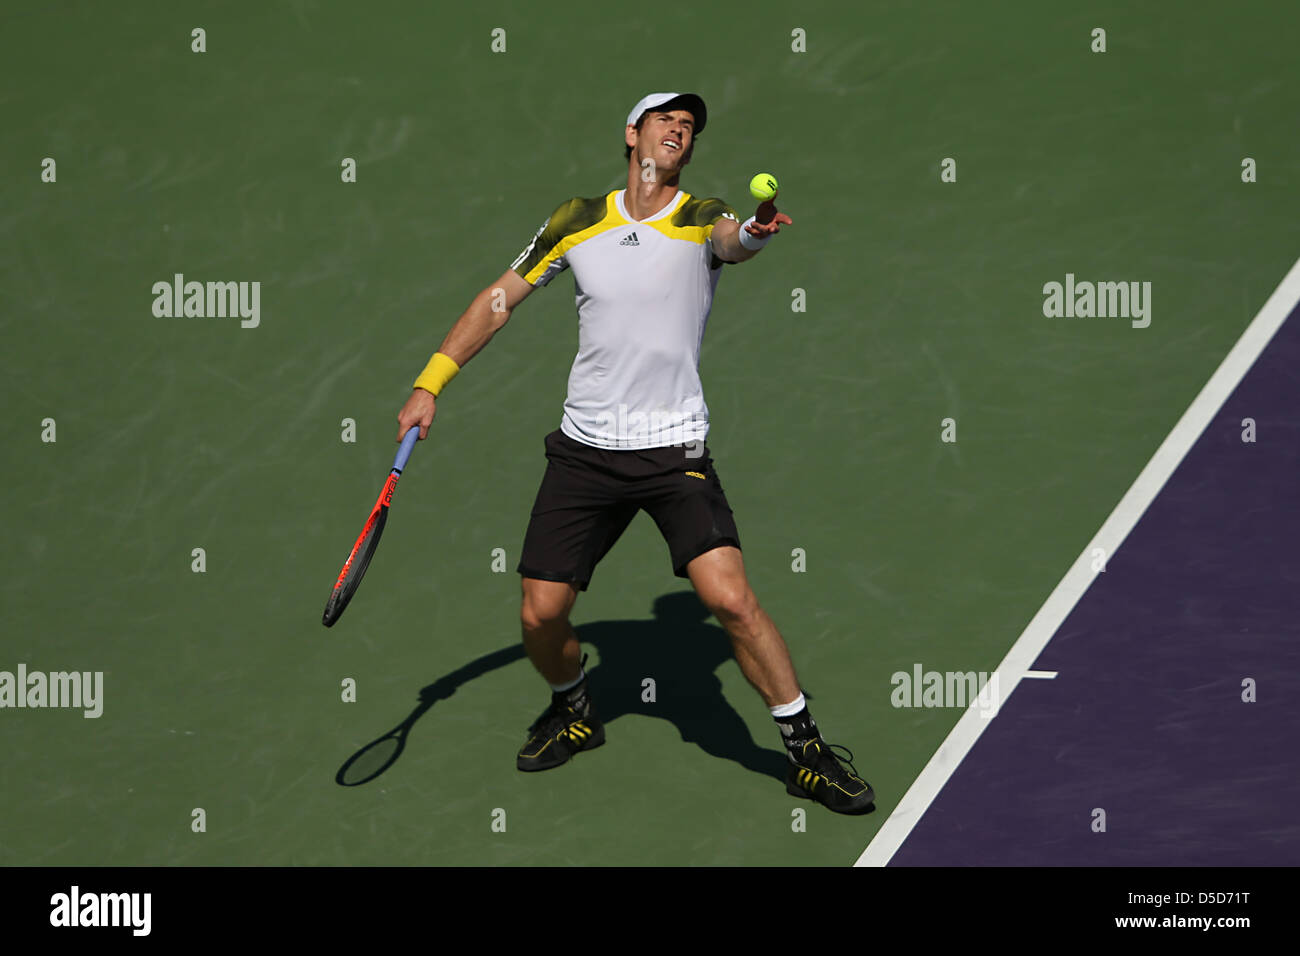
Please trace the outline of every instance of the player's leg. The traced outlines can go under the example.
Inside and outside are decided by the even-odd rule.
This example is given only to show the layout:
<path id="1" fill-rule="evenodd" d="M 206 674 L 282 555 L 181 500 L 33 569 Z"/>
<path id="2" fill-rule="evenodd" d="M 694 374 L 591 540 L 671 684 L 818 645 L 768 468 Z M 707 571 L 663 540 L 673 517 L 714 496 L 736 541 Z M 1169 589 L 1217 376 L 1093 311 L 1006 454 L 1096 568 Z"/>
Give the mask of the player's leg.
<path id="1" fill-rule="evenodd" d="M 525 743 L 517 755 L 517 768 L 522 771 L 549 770 L 566 762 L 576 753 L 600 746 L 605 740 L 605 732 L 592 704 L 578 638 L 568 618 L 580 588 L 572 583 L 539 579 L 523 576 L 522 582 L 521 620 L 525 649 L 531 661 L 550 686 L 551 698 L 549 705 L 529 727 Z"/>
<path id="2" fill-rule="evenodd" d="M 687 574 L 701 601 L 718 620 L 730 637 L 734 654 L 744 676 L 758 692 L 770 709 L 795 701 L 802 694 L 787 645 L 770 617 L 760 605 L 747 579 L 740 550 L 733 546 L 721 546 L 695 558 L 686 565 Z"/>
<path id="3" fill-rule="evenodd" d="M 517 755 L 517 768 L 524 771 L 544 770 L 563 764 L 575 753 L 599 746 L 605 741 L 604 729 L 592 706 L 578 640 L 568 618 L 576 599 L 579 587 L 571 583 L 537 579 L 524 576 L 522 580 L 521 620 L 525 649 L 530 659 L 551 688 L 551 703 L 529 728 L 527 740 Z"/>
<path id="4" fill-rule="evenodd" d="M 789 794 L 814 798 L 836 812 L 855 813 L 869 811 L 875 798 L 872 789 L 853 769 L 851 752 L 848 756 L 848 770 L 822 738 L 797 681 L 788 648 L 772 620 L 760 606 L 748 582 L 739 548 L 724 545 L 698 556 L 689 562 L 685 569 L 700 598 L 728 632 L 741 671 L 763 697 L 782 734 L 790 762 L 786 780 Z"/>
<path id="5" fill-rule="evenodd" d="M 617 540 L 637 510 L 620 498 L 620 488 L 603 466 L 601 450 L 586 447 L 556 431 L 546 439 L 548 465 L 531 514 L 518 569 L 522 579 L 521 623 L 525 648 L 530 659 L 551 688 L 551 704 L 529 727 L 527 740 L 517 756 L 517 767 L 528 772 L 559 766 L 579 751 L 594 748 L 604 742 L 604 730 L 592 706 L 578 640 L 568 618 L 579 591 L 586 589 L 597 563 Z"/>
<path id="6" fill-rule="evenodd" d="M 668 543 L 676 575 L 689 578 L 701 599 L 727 631 L 743 674 L 762 696 L 779 728 L 791 763 L 787 776 L 787 790 L 794 795 L 811 796 L 837 812 L 854 813 L 869 809 L 874 796 L 868 784 L 854 772 L 846 770 L 824 742 L 807 707 L 786 644 L 772 620 L 760 606 L 746 577 L 734 517 L 706 448 L 699 459 L 684 459 L 663 449 L 664 471 L 645 504 Z"/>
<path id="7" fill-rule="evenodd" d="M 643 506 L 651 514 L 669 547 L 674 573 L 690 580 L 702 602 L 721 623 L 731 639 L 733 651 L 743 673 L 770 708 L 787 705 L 802 695 L 787 646 L 772 620 L 760 606 L 745 576 L 738 532 L 731 509 L 706 448 L 697 457 L 687 457 L 682 448 L 662 448 L 654 451 L 660 462 L 660 472 L 649 485 Z"/>
<path id="8" fill-rule="evenodd" d="M 579 678 L 581 670 L 579 641 L 568 618 L 578 594 L 578 587 L 570 582 L 541 580 L 524 576 L 522 580 L 521 622 L 525 649 L 531 662 L 552 687 L 571 684 Z"/>

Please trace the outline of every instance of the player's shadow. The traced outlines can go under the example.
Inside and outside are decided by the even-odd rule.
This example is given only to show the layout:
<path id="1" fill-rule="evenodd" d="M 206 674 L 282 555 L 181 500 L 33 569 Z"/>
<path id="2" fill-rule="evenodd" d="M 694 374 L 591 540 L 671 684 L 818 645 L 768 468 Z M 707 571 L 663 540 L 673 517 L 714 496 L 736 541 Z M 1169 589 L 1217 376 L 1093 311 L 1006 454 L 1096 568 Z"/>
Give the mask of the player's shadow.
<path id="1" fill-rule="evenodd" d="M 715 669 L 733 657 L 729 638 L 720 626 L 707 622 L 709 614 L 693 592 L 685 591 L 660 596 L 653 604 L 654 619 L 593 622 L 576 627 L 580 642 L 596 647 L 601 662 L 588 670 L 592 697 L 598 717 L 609 726 L 630 712 L 666 720 L 675 725 L 684 742 L 694 743 L 711 756 L 734 761 L 751 771 L 783 780 L 787 759 L 782 751 L 760 747 L 754 741 L 745 722 L 726 700 Z M 522 645 L 517 644 L 480 657 L 421 689 L 419 705 L 392 731 L 353 754 L 337 772 L 336 783 L 352 787 L 370 782 L 391 767 L 402 754 L 410 729 L 436 702 L 450 697 L 460 686 L 525 657 Z M 617 742 L 616 728 L 611 728 L 610 741 Z"/>

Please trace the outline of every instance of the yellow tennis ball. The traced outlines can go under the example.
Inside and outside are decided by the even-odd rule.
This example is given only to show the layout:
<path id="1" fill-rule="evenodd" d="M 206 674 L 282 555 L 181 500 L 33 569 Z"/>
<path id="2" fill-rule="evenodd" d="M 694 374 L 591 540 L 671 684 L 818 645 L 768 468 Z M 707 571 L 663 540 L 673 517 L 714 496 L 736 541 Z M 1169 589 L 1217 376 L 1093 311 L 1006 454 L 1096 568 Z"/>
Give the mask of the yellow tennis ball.
<path id="1" fill-rule="evenodd" d="M 752 178 L 749 185 L 750 194 L 756 199 L 762 201 L 771 200 L 777 193 L 779 187 L 776 179 L 771 173 L 760 173 Z"/>

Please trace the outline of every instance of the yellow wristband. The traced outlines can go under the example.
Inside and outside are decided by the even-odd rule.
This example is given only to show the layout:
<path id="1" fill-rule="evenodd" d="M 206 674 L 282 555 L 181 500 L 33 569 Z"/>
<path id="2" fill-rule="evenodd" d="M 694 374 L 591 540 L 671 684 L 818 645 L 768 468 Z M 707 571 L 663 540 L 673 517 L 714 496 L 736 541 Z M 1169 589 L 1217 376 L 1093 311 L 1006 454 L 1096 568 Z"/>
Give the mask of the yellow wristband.
<path id="1" fill-rule="evenodd" d="M 433 355 L 426 367 L 415 382 L 413 387 L 426 390 L 437 396 L 440 392 L 460 371 L 460 367 L 454 360 L 439 351 Z"/>

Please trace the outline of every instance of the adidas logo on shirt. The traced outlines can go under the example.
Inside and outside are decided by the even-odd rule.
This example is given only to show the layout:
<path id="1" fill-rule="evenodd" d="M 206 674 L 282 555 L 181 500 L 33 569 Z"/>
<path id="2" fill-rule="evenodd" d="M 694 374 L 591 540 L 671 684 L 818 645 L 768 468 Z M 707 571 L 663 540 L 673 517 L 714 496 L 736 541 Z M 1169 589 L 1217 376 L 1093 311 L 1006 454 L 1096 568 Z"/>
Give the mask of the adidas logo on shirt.
<path id="1" fill-rule="evenodd" d="M 620 241 L 619 245 L 626 246 L 638 246 L 639 244 L 636 233 L 633 232 Z"/>

